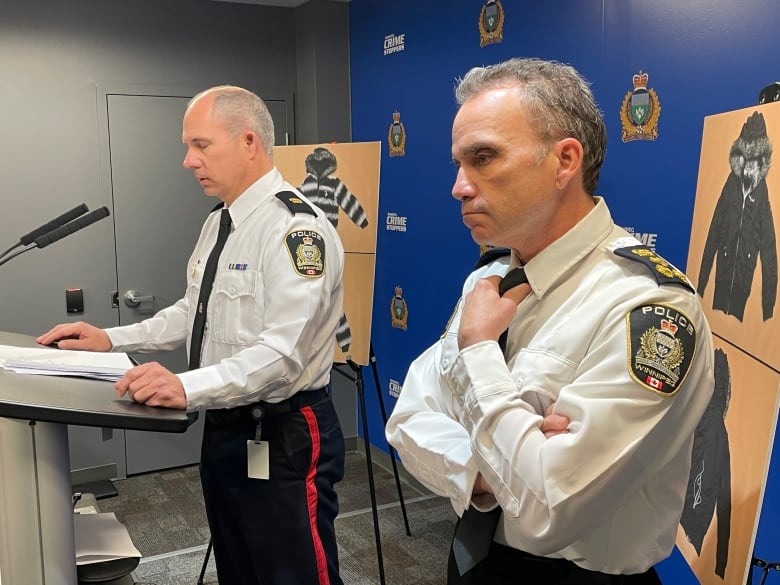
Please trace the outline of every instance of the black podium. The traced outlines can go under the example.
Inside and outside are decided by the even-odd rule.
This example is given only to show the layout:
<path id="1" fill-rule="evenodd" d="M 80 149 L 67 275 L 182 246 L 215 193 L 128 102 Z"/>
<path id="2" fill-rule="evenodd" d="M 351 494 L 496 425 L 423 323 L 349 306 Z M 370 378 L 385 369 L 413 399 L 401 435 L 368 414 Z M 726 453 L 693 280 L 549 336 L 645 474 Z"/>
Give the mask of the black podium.
<path id="1" fill-rule="evenodd" d="M 17 374 L 0 369 L 0 582 L 9 584 L 42 585 L 77 585 L 67 425 L 75 425 L 162 432 L 186 432 L 190 422 L 184 411 L 149 407 L 116 397 L 112 383 L 78 378 Z M 0 345 L 38 347 L 33 337 L 0 331 Z"/>

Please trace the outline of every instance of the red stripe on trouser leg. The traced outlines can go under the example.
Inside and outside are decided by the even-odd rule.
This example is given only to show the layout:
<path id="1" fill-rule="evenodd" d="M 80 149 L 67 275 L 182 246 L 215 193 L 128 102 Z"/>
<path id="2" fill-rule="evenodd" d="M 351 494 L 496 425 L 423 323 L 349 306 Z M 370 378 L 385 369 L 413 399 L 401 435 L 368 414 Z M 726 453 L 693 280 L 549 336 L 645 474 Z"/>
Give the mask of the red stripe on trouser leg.
<path id="1" fill-rule="evenodd" d="M 329 577 L 327 560 L 319 533 L 317 508 L 318 504 L 318 492 L 315 484 L 320 453 L 320 437 L 318 423 L 311 407 L 307 406 L 300 411 L 306 419 L 309 429 L 312 447 L 310 464 L 306 479 L 307 506 L 310 526 L 317 567 L 319 585 L 329 585 L 330 581 Z"/>

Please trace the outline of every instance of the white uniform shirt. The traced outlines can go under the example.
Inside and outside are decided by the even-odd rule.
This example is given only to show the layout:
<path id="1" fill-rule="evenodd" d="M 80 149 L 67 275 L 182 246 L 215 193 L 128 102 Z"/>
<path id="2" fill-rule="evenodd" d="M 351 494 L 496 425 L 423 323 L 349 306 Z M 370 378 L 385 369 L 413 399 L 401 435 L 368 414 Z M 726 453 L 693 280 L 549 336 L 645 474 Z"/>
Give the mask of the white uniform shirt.
<path id="1" fill-rule="evenodd" d="M 185 389 L 188 411 L 206 408 L 229 408 L 259 401 L 279 402 L 302 390 L 321 388 L 328 383 L 333 360 L 336 327 L 343 310 L 343 250 L 338 234 L 322 212 L 312 205 L 318 214 L 294 213 L 274 195 L 282 190 L 297 192 L 274 168 L 249 188 L 229 206 L 233 227 L 222 252 L 209 303 L 200 369 L 178 374 Z M 141 323 L 106 330 L 116 351 L 154 351 L 174 349 L 186 342 L 189 352 L 190 336 L 205 264 L 218 234 L 220 211 L 215 211 L 207 218 L 187 266 L 187 288 L 185 297 Z M 315 232 L 322 237 L 324 270 L 320 275 L 304 276 L 296 267 L 296 256 L 286 243 L 287 235 L 294 233 Z"/>
<path id="2" fill-rule="evenodd" d="M 504 512 L 494 540 L 537 555 L 566 558 L 587 569 L 616 574 L 642 572 L 671 553 L 684 501 L 694 430 L 709 401 L 714 386 L 712 337 L 696 294 L 680 285 L 659 285 L 646 265 L 614 255 L 614 249 L 641 244 L 613 223 L 604 200 L 598 199 L 596 208 L 573 229 L 530 261 L 525 268 L 533 292 L 520 303 L 508 334 L 508 366 L 496 341 L 482 342 L 458 351 L 457 339 L 462 303 L 458 305 L 443 337 L 412 363 L 386 430 L 389 442 L 397 449 L 406 468 L 433 492 L 449 498 L 459 516 L 469 505 L 477 472 L 481 473 L 496 494 L 472 503 L 483 511 L 499 504 Z M 633 350 L 629 352 L 627 316 L 635 309 L 652 305 L 654 309 L 688 316 L 695 329 L 695 354 L 686 377 L 671 395 L 654 390 L 632 376 Z M 555 412 L 570 418 L 569 433 L 546 438 L 539 428 L 545 411 L 555 401 Z M 464 296 L 480 277 L 508 272 L 509 258 L 476 270 L 463 285 Z"/>

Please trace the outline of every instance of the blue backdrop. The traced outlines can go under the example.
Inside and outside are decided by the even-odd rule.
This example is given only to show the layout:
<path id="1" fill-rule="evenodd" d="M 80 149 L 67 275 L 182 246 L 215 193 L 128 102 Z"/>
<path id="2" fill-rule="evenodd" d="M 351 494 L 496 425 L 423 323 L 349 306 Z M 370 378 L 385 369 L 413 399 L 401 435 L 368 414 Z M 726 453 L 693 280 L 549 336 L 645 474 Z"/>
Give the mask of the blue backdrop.
<path id="1" fill-rule="evenodd" d="M 728 1 L 724 0 L 549 0 L 542 2 L 504 0 L 503 42 L 480 46 L 479 17 L 485 1 L 352 0 L 350 6 L 352 141 L 382 141 L 380 204 L 372 336 L 381 391 L 389 411 L 411 360 L 439 337 L 453 308 L 463 280 L 480 253 L 460 219 L 459 204 L 449 195 L 455 174 L 450 155 L 450 129 L 456 108 L 453 96 L 454 81 L 472 66 L 489 64 L 515 56 L 533 56 L 571 63 L 589 80 L 608 127 L 608 148 L 598 192 L 606 198 L 617 223 L 632 230 L 676 266 L 685 269 L 695 193 L 704 116 L 755 105 L 762 87 L 780 78 L 777 57 L 780 46 L 775 24 L 780 14 L 780 5 L 769 0 Z M 648 73 L 648 88 L 655 91 L 661 106 L 657 140 L 622 142 L 620 111 L 625 96 L 633 90 L 632 77 L 640 71 Z M 767 560 L 780 559 L 780 530 L 776 525 L 780 512 L 773 498 L 780 476 L 772 466 L 756 543 L 756 555 Z M 681 585 L 697 582 L 678 552 L 658 568 L 665 584 Z M 367 396 L 372 444 L 387 451 L 378 405 L 369 381 Z M 390 157 L 388 135 L 396 111 L 405 131 L 405 155 Z M 391 307 L 407 307 L 406 329 L 393 325 Z M 766 584 L 780 583 L 780 575 L 772 575 Z"/>

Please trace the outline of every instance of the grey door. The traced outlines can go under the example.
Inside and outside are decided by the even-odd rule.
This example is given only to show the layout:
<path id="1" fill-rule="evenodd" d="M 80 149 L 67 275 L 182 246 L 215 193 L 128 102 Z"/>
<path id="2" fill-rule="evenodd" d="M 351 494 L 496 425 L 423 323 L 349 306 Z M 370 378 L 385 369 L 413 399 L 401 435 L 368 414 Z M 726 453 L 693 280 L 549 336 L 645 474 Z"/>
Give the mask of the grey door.
<path id="1" fill-rule="evenodd" d="M 187 261 L 205 218 L 218 200 L 204 195 L 191 172 L 182 166 L 185 149 L 181 141 L 181 121 L 190 94 L 183 92 L 184 97 L 156 95 L 107 94 L 108 139 L 110 154 L 110 176 L 115 227 L 119 324 L 123 325 L 135 323 L 172 304 L 185 293 Z M 185 434 L 175 434 L 126 431 L 126 475 L 195 463 L 199 458 L 203 420 L 203 416 Z M 173 352 L 133 355 L 140 362 L 157 361 L 174 372 L 186 370 L 186 351 L 182 348 Z M 286 134 L 286 105 L 284 101 L 268 101 L 277 129 L 277 141 L 284 142 Z"/>
<path id="2" fill-rule="evenodd" d="M 125 325 L 137 322 L 172 304 L 183 295 L 186 284 L 185 272 L 188 258 L 204 219 L 216 202 L 202 193 L 192 175 L 181 164 L 184 152 L 181 140 L 181 120 L 189 97 L 125 95 L 107 95 L 111 180 L 116 251 L 119 323 Z M 202 425 L 201 419 L 184 434 L 173 434 L 126 431 L 126 470 L 128 475 L 197 462 Z M 186 352 L 181 348 L 172 352 L 133 355 L 140 362 L 157 361 L 175 373 L 186 370 Z"/>

